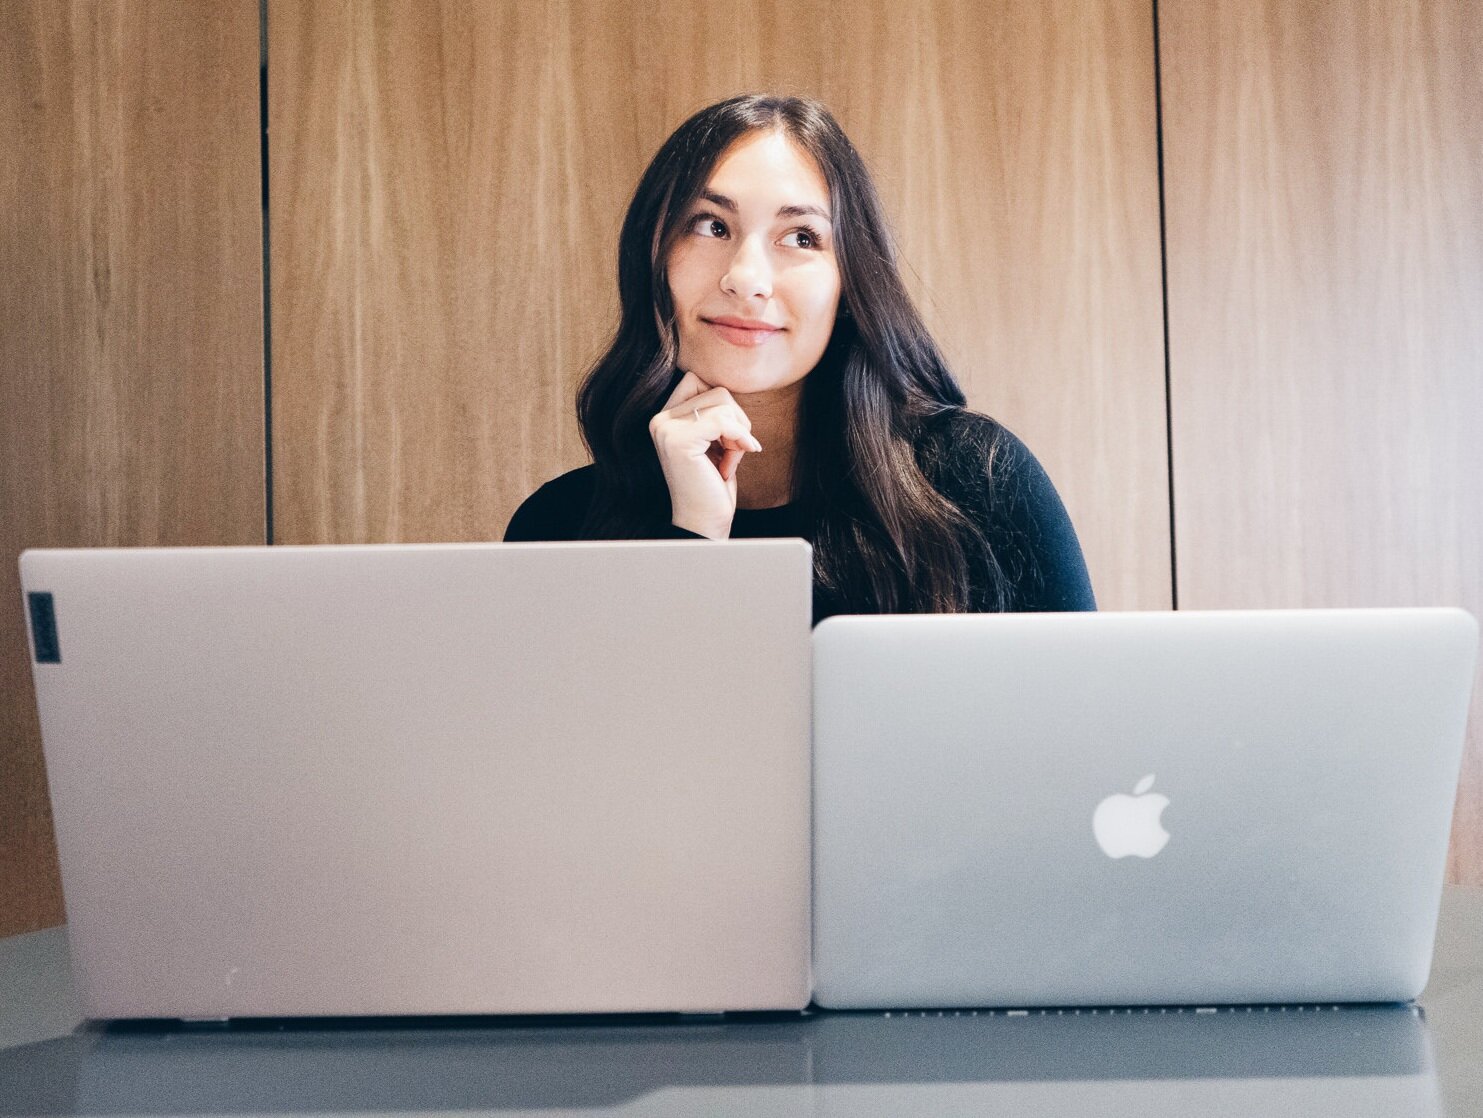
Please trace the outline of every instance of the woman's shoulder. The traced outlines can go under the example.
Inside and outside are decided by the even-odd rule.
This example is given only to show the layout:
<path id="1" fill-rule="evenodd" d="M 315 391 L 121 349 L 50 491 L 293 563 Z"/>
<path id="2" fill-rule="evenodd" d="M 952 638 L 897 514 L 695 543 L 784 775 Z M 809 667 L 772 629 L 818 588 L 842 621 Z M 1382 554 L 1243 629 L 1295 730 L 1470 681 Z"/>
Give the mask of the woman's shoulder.
<path id="1" fill-rule="evenodd" d="M 589 464 L 566 472 L 545 483 L 523 501 L 510 520 L 504 536 L 505 542 L 536 541 L 555 541 L 576 539 L 589 507 L 596 486 L 596 466 Z"/>
<path id="2" fill-rule="evenodd" d="M 1011 610 L 1095 610 L 1095 600 L 1077 535 L 1053 482 L 1028 446 L 1006 426 L 991 417 L 963 409 L 951 409 L 924 426 L 917 446 L 930 480 L 981 528 L 1000 568 L 1013 586 Z"/>
<path id="3" fill-rule="evenodd" d="M 916 442 L 917 454 L 924 470 L 934 483 L 951 491 L 949 495 L 955 497 L 974 495 L 990 488 L 1002 496 L 1019 488 L 1026 474 L 1043 473 L 1039 463 L 1024 442 L 1005 425 L 993 417 L 966 408 L 956 407 L 939 412 L 922 423 Z"/>

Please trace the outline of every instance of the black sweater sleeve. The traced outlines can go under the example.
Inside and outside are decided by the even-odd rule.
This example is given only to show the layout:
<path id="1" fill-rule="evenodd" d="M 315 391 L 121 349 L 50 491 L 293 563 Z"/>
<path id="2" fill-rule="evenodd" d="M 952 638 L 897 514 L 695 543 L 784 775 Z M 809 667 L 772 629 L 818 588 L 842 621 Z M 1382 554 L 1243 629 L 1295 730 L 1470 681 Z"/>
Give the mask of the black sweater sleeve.
<path id="1" fill-rule="evenodd" d="M 582 539 L 581 530 L 595 490 L 595 467 L 589 465 L 568 472 L 545 484 L 524 500 L 510 520 L 504 535 L 504 542 L 570 541 Z M 651 537 L 657 539 L 702 539 L 706 537 L 672 525 L 662 525 Z"/>
<path id="2" fill-rule="evenodd" d="M 937 487 L 960 507 L 982 532 L 1008 591 L 1004 612 L 1093 611 L 1097 606 L 1080 544 L 1067 511 L 1046 471 L 1022 440 L 997 421 L 977 413 L 956 410 L 924 443 L 930 454 L 924 465 Z M 973 577 L 974 591 L 983 595 L 975 607 L 987 611 L 996 609 L 992 595 L 993 577 Z"/>
<path id="3" fill-rule="evenodd" d="M 504 535 L 505 542 L 568 541 L 577 539 L 593 492 L 592 467 L 584 467 L 564 474 L 546 483 L 525 499 L 511 518 Z"/>
<path id="4" fill-rule="evenodd" d="M 1094 611 L 1097 607 L 1082 549 L 1067 511 L 1044 468 L 1023 443 L 1005 429 L 1005 458 L 1018 482 L 1011 488 L 1006 528 L 1000 537 L 1009 537 L 1008 554 L 1023 559 L 1023 576 L 1016 584 L 1019 599 L 1013 608 L 1020 611 Z"/>

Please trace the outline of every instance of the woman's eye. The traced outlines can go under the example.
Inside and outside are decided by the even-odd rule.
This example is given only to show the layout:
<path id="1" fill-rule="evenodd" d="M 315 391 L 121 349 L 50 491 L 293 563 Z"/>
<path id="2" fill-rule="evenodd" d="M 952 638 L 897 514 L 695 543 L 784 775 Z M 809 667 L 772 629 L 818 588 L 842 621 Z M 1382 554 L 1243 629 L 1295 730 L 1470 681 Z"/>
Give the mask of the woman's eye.
<path id="1" fill-rule="evenodd" d="M 692 226 L 694 230 L 707 237 L 723 237 L 727 229 L 722 221 L 712 216 L 702 214 L 693 219 Z"/>
<path id="2" fill-rule="evenodd" d="M 805 228 L 795 230 L 787 236 L 792 237 L 797 237 L 801 239 L 796 247 L 808 249 L 816 249 L 820 247 L 820 238 L 811 230 Z"/>

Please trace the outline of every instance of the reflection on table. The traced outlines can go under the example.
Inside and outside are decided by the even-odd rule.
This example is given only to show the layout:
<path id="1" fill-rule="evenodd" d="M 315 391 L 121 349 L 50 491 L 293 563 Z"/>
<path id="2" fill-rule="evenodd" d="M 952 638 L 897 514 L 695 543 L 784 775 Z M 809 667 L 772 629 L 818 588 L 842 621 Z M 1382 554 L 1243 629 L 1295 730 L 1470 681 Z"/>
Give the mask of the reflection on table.
<path id="1" fill-rule="evenodd" d="M 1182 1114 L 1441 1115 L 1436 1070 L 1424 1016 L 1415 1006 L 1269 1007 L 1227 1009 L 765 1014 L 689 1022 L 666 1018 L 325 1021 L 244 1021 L 225 1026 L 142 1024 L 91 1025 L 68 1035 L 0 1051 L 0 1115 L 64 1115 L 426 1112 L 676 1114 L 790 1114 L 1064 1112 L 1149 1116 Z"/>

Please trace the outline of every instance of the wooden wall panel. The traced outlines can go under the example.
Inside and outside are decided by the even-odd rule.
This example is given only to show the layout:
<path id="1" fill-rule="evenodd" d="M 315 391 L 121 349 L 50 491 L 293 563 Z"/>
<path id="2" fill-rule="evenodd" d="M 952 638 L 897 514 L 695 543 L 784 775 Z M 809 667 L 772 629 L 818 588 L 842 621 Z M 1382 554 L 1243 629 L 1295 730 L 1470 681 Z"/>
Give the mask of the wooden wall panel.
<path id="1" fill-rule="evenodd" d="M 497 539 L 516 504 L 542 481 L 586 461 L 573 413 L 574 389 L 616 324 L 616 243 L 623 212 L 648 157 L 689 112 L 736 92 L 764 89 L 816 95 L 831 105 L 875 170 L 904 247 L 907 280 L 976 406 L 1010 424 L 1043 459 L 1072 509 L 1103 607 L 1168 607 L 1170 594 L 1151 7 L 1145 0 L 796 3 L 764 0 L 723 5 L 615 0 L 481 4 L 398 2 L 302 4 L 271 0 L 268 7 L 276 539 L 284 543 Z"/>
<path id="2" fill-rule="evenodd" d="M 1081 536 L 1099 603 L 1103 609 L 1166 609 L 1171 605 L 1168 485 L 1162 322 L 1152 10 L 1147 2 L 1043 3 L 997 0 L 934 5 L 867 4 L 846 16 L 851 51 L 832 59 L 825 86 L 872 164 L 903 244 L 909 286 L 976 409 L 1000 418 L 1025 439 L 1054 478 Z"/>
<path id="3" fill-rule="evenodd" d="M 1396 3 L 1160 0 L 1166 174 L 1169 311 L 1178 584 L 1182 609 L 1456 604 L 1483 618 L 1483 194 L 1483 10 L 1471 0 L 1406 0 Z M 1483 884 L 1483 685 L 1480 678 L 1454 828 L 1449 879 Z"/>
<path id="4" fill-rule="evenodd" d="M 27 649 L 16 557 L 27 547 L 248 544 L 264 540 L 264 464 L 258 78 L 260 16 L 256 0 L 56 3 L 52 0 L 9 0 L 0 7 L 0 363 L 0 783 L 0 936 L 61 923 L 63 911 Z"/>

